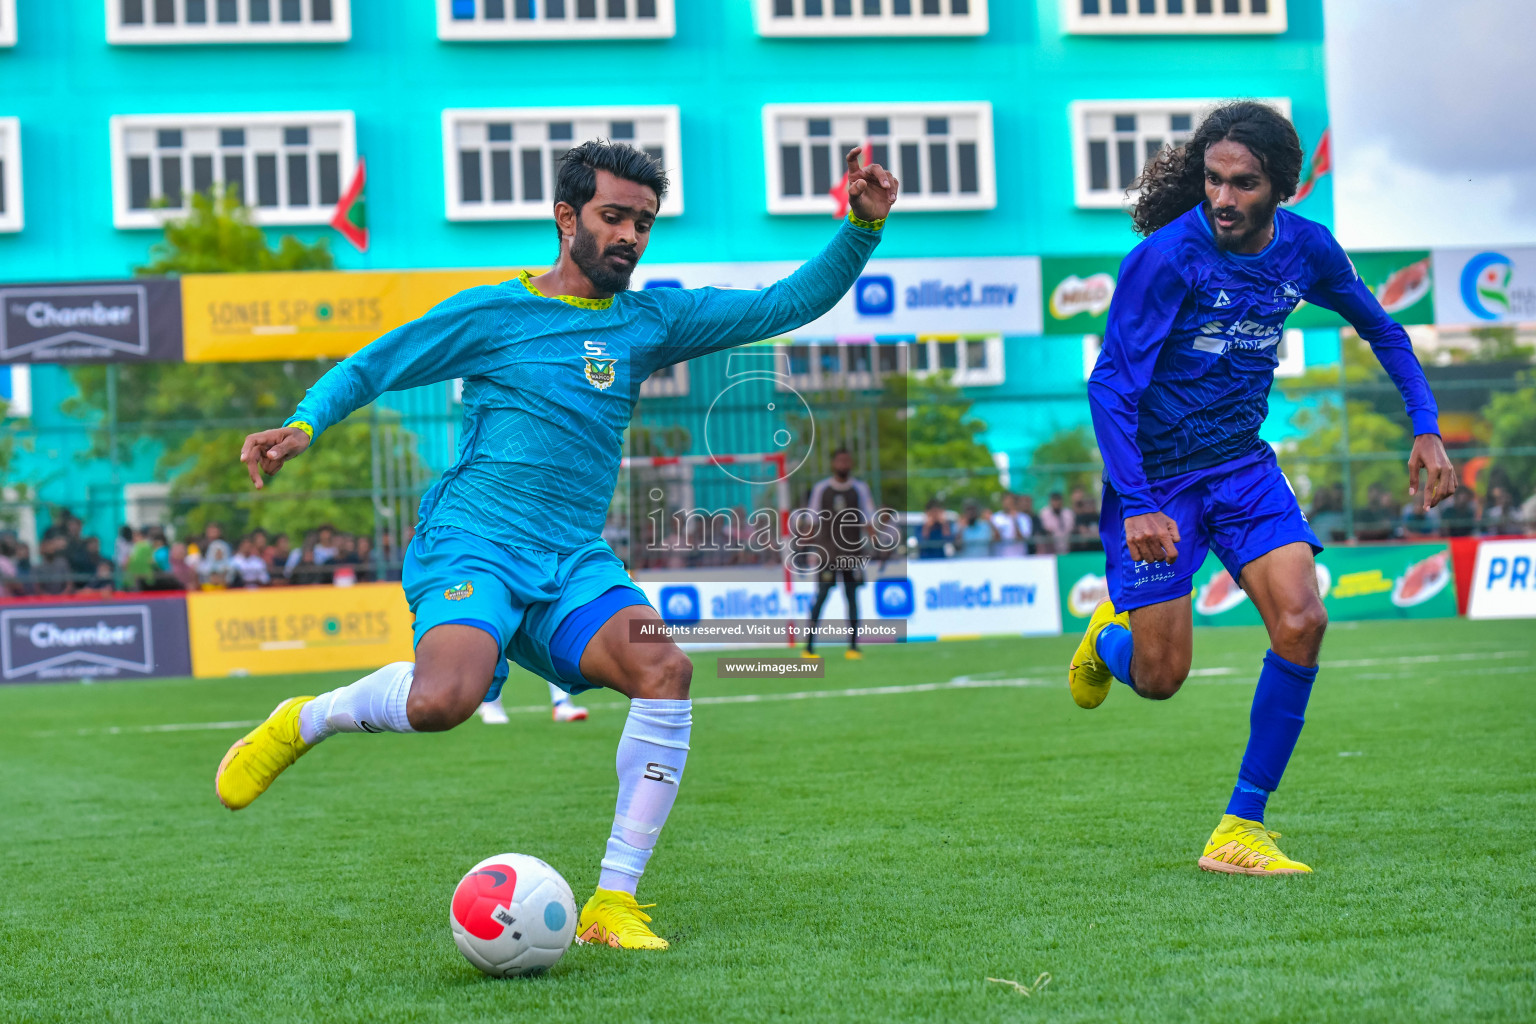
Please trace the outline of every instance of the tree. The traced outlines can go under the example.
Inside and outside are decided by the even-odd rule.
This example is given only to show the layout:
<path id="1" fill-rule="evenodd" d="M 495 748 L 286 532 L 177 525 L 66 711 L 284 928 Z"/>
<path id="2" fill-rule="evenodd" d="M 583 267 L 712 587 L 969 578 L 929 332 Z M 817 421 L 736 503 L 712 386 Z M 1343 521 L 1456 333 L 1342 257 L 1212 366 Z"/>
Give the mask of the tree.
<path id="1" fill-rule="evenodd" d="M 1081 425 L 1068 429 L 1059 431 L 1033 450 L 1030 470 L 1038 479 L 1061 480 L 1060 490 L 1067 493 L 1080 485 L 1091 492 L 1102 475 L 1102 462 L 1095 438 L 1090 428 Z"/>
<path id="2" fill-rule="evenodd" d="M 987 429 L 985 422 L 969 414 L 972 404 L 944 372 L 923 376 L 888 375 L 878 414 L 878 425 L 881 466 L 906 468 L 905 479 L 894 479 L 888 474 L 882 499 L 891 508 L 921 510 L 935 496 L 952 506 L 970 499 L 988 503 L 1000 487 L 998 471 L 990 451 L 978 437 Z"/>
<path id="3" fill-rule="evenodd" d="M 1514 492 L 1521 500 L 1536 493 L 1536 454 L 1529 453 L 1536 442 L 1536 386 L 1525 386 L 1518 390 L 1494 394 L 1484 413 L 1489 427 L 1489 447 L 1496 449 L 1525 449 L 1522 454 L 1498 454 L 1493 456 L 1491 468 L 1507 474 Z M 1531 384 L 1531 374 L 1526 374 L 1524 383 Z"/>
<path id="4" fill-rule="evenodd" d="M 281 422 L 332 361 L 190 365 L 149 363 L 75 367 L 70 370 L 79 395 L 65 403 L 66 413 L 95 421 L 92 456 L 128 459 L 131 448 L 143 438 L 160 444 L 156 475 L 170 480 L 173 514 L 178 524 L 197 532 L 210 520 L 222 521 L 229 530 L 306 528 L 328 521 L 349 532 L 372 532 L 374 511 L 367 492 L 373 457 L 373 433 L 368 423 L 350 421 L 333 427 L 307 452 L 271 481 L 258 498 L 236 456 L 246 433 Z M 139 275 L 316 270 L 332 269 L 335 261 L 324 239 L 310 245 L 285 235 L 274 249 L 233 191 L 193 195 L 189 216 L 166 223 L 163 240 L 152 248 L 148 262 L 134 269 Z M 116 376 L 116 431 L 107 422 L 111 376 Z M 110 451 L 114 435 L 119 450 Z"/>
<path id="5" fill-rule="evenodd" d="M 1279 454 L 1282 468 L 1293 480 L 1304 481 L 1314 494 L 1319 487 L 1338 485 L 1342 494 L 1345 421 L 1340 417 L 1339 372 L 1336 367 L 1317 367 L 1283 386 L 1287 395 L 1302 406 L 1292 419 L 1302 435 Z M 1350 452 L 1353 456 L 1402 455 L 1401 459 L 1364 460 L 1351 462 L 1352 508 L 1364 508 L 1372 485 L 1381 485 L 1394 494 L 1404 491 L 1406 474 L 1405 463 L 1412 445 L 1400 407 L 1394 416 L 1380 410 L 1386 395 L 1379 400 L 1350 398 L 1345 406 Z M 1349 331 L 1340 338 L 1345 386 L 1381 384 L 1386 378 L 1367 343 Z"/>

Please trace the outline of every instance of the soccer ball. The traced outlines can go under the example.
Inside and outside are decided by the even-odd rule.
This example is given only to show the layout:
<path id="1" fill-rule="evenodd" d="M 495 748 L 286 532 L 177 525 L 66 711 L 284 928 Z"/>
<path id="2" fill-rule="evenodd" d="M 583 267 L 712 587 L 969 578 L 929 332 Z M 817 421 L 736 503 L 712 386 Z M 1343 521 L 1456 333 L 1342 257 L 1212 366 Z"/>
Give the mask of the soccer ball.
<path id="1" fill-rule="evenodd" d="M 560 874 L 542 860 L 526 855 L 507 853 L 485 859 L 473 867 L 458 883 L 451 901 L 450 922 L 456 946 L 475 967 L 492 976 L 511 977 L 541 972 L 556 964 L 573 940 L 577 919 L 572 890 Z"/>

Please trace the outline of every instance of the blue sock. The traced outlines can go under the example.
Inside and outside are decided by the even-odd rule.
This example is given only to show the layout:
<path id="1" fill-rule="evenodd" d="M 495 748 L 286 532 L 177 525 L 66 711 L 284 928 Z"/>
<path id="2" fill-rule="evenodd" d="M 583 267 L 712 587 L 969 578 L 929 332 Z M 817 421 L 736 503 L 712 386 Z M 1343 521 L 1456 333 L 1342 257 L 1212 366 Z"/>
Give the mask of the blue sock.
<path id="1" fill-rule="evenodd" d="M 1237 784 L 1227 808 L 1227 813 L 1262 823 L 1267 797 L 1277 788 L 1301 732 L 1306 706 L 1319 669 L 1294 664 L 1271 651 L 1267 651 L 1256 689 L 1250 716 L 1250 738 L 1242 760 Z"/>
<path id="2" fill-rule="evenodd" d="M 1095 643 L 1098 654 L 1106 663 L 1116 678 L 1134 689 L 1134 684 L 1131 679 L 1131 670 L 1133 651 L 1132 635 L 1129 629 L 1116 623 L 1111 623 L 1101 630 Z"/>

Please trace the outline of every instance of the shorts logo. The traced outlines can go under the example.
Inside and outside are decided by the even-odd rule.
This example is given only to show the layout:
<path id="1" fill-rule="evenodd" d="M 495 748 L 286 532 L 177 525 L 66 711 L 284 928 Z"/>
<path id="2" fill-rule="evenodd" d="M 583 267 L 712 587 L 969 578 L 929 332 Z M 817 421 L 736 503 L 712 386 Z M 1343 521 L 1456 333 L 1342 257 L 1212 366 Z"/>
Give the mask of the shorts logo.
<path id="1" fill-rule="evenodd" d="M 452 601 L 460 601 L 472 597 L 474 593 L 474 589 L 471 581 L 465 581 L 462 583 L 445 589 L 444 594 L 445 599 Z"/>
<path id="2" fill-rule="evenodd" d="M 615 370 L 616 358 L 595 358 L 591 356 L 584 356 L 585 364 L 584 374 L 587 380 L 593 387 L 599 390 L 605 390 L 613 384 L 616 376 Z"/>

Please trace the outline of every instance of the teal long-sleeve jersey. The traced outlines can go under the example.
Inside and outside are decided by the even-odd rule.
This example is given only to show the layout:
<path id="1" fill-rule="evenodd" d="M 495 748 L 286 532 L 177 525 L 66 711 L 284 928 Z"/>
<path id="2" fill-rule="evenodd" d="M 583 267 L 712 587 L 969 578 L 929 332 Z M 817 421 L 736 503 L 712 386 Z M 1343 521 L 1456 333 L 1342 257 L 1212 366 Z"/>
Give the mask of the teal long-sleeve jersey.
<path id="1" fill-rule="evenodd" d="M 418 530 L 454 526 L 504 546 L 568 553 L 600 537 L 621 464 L 622 438 L 639 397 L 641 383 L 657 369 L 714 351 L 780 335 L 824 315 L 853 286 L 880 238 L 879 225 L 867 227 L 848 221 L 823 251 L 784 280 L 762 290 L 664 288 L 622 293 L 603 300 L 543 296 L 533 289 L 528 273 L 498 285 L 471 288 L 443 302 L 422 317 L 385 334 L 327 372 L 308 392 L 286 424 L 305 423 L 317 444 L 323 431 L 386 392 L 463 378 L 463 435 L 454 464 L 422 498 Z"/>

